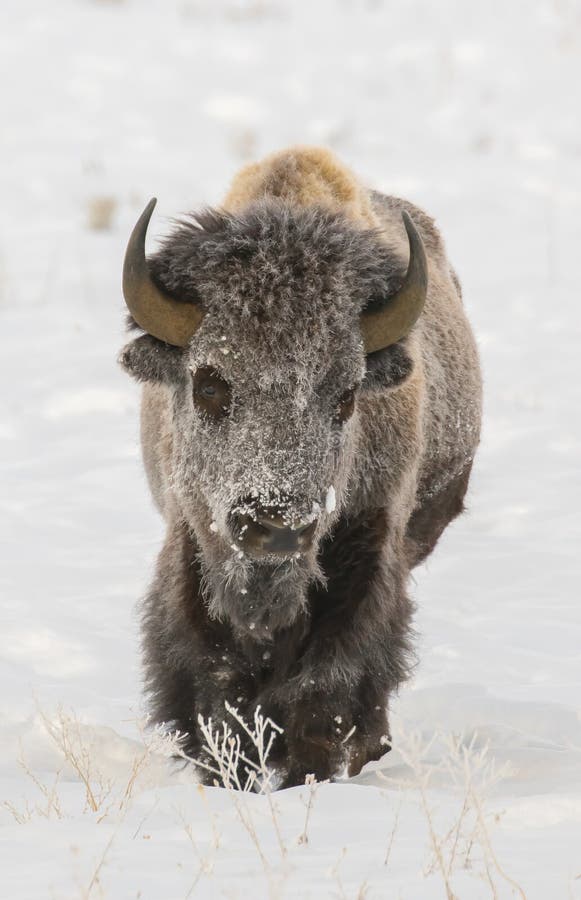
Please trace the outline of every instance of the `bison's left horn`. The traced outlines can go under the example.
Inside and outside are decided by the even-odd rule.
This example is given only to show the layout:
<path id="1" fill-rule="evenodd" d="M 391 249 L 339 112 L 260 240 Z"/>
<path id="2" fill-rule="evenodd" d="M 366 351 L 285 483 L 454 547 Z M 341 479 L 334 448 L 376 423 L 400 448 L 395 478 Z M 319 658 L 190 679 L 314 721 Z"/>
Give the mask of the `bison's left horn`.
<path id="1" fill-rule="evenodd" d="M 201 323 L 204 313 L 198 306 L 189 302 L 179 302 L 162 292 L 151 279 L 145 254 L 145 241 L 148 224 L 157 201 L 154 197 L 147 205 L 137 222 L 130 237 L 125 256 L 123 272 L 123 293 L 128 309 L 139 326 L 150 335 L 174 346 L 186 347 Z"/>
<path id="2" fill-rule="evenodd" d="M 410 254 L 407 272 L 400 288 L 377 308 L 362 312 L 360 325 L 366 353 L 371 353 L 395 343 L 409 332 L 421 314 L 426 300 L 428 278 L 426 254 L 422 240 L 410 216 L 406 211 L 401 211 L 409 242 Z"/>

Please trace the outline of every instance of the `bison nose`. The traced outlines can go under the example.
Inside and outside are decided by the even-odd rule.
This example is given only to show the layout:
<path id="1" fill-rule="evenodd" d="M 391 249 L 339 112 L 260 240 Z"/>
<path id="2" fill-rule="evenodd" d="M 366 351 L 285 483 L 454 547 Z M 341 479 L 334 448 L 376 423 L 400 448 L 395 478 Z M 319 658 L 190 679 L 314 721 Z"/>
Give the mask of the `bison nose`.
<path id="1" fill-rule="evenodd" d="M 244 513 L 235 513 L 231 516 L 233 528 L 237 541 L 242 549 L 250 555 L 259 556 L 270 554 L 285 556 L 307 551 L 312 545 L 317 521 L 291 523 L 283 517 L 278 510 L 261 509 L 254 510 L 252 515 Z"/>

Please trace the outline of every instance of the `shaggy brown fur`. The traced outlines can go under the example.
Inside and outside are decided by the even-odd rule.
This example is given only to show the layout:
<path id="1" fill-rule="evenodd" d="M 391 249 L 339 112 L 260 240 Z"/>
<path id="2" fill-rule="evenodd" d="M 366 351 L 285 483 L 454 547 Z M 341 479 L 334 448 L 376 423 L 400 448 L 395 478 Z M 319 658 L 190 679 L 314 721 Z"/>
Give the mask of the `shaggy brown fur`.
<path id="1" fill-rule="evenodd" d="M 307 772 L 330 778 L 347 766 L 351 774 L 389 748 L 387 702 L 409 672 L 411 603 L 406 592 L 410 569 L 430 554 L 446 525 L 461 512 L 480 428 L 481 388 L 477 351 L 462 305 L 458 280 L 432 218 L 408 202 L 369 191 L 326 150 L 299 148 L 279 153 L 238 173 L 220 212 L 208 213 L 178 228 L 151 262 L 151 276 L 179 301 L 201 303 L 207 313 L 189 348 L 181 350 L 142 334 L 122 352 L 122 365 L 143 383 L 142 450 L 152 494 L 167 523 L 167 537 L 144 608 L 144 643 L 147 685 L 154 718 L 188 733 L 184 747 L 194 758 L 201 754 L 197 715 L 221 721 L 226 699 L 250 717 L 258 702 L 285 730 L 272 755 L 283 785 L 302 783 Z M 385 299 L 402 278 L 409 251 L 401 215 L 405 208 L 419 230 L 428 256 L 429 284 L 425 310 L 410 334 L 396 344 L 365 357 L 358 329 L 360 310 Z M 316 517 L 314 545 L 298 559 L 255 560 L 237 551 L 229 524 L 243 498 L 259 496 L 262 507 L 274 502 L 296 518 Z M 192 403 L 192 375 L 202 367 L 216 369 L 232 389 L 232 408 L 218 425 Z M 333 413 L 345 392 L 358 384 L 353 416 L 340 425 Z M 336 508 L 324 501 L 330 485 L 335 488 Z"/>
<path id="2" fill-rule="evenodd" d="M 345 215 L 359 226 L 375 228 L 380 224 L 373 211 L 368 192 L 359 183 L 353 174 L 326 149 L 305 147 L 287 150 L 273 154 L 261 162 L 248 165 L 237 174 L 223 203 L 225 209 L 234 213 L 239 213 L 258 200 L 266 198 L 275 198 L 298 207 L 320 206 Z"/>

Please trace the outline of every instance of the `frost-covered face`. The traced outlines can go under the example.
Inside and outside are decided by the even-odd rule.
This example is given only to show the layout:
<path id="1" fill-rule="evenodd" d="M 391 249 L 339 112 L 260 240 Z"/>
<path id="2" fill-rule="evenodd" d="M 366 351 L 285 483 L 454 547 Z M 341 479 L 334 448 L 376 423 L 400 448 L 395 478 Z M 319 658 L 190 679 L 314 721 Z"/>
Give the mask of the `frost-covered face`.
<path id="1" fill-rule="evenodd" d="M 309 335 L 299 315 L 274 344 L 268 337 L 267 320 L 250 330 L 241 316 L 238 322 L 213 321 L 208 315 L 186 359 L 190 377 L 174 399 L 176 478 L 182 498 L 196 485 L 209 509 L 212 531 L 222 537 L 238 559 L 297 558 L 313 550 L 330 525 L 346 489 L 357 428 L 356 396 L 366 369 L 356 328 L 337 335 L 337 329 L 320 328 L 319 342 Z M 335 357 L 328 353 L 324 332 L 331 341 L 341 338 L 342 353 Z"/>
<path id="2" fill-rule="evenodd" d="M 359 326 L 360 310 L 389 291 L 397 261 L 372 233 L 356 231 L 341 218 L 319 210 L 296 212 L 266 202 L 241 219 L 209 213 L 178 229 L 151 262 L 151 276 L 174 298 L 199 303 L 206 313 L 187 350 L 163 347 L 171 361 L 158 379 L 171 383 L 173 449 L 171 487 L 201 546 L 211 611 L 229 618 L 241 628 L 267 636 L 271 629 L 290 624 L 304 604 L 308 583 L 319 576 L 316 549 L 337 518 L 347 494 L 359 437 L 357 396 L 366 373 L 366 361 Z"/>

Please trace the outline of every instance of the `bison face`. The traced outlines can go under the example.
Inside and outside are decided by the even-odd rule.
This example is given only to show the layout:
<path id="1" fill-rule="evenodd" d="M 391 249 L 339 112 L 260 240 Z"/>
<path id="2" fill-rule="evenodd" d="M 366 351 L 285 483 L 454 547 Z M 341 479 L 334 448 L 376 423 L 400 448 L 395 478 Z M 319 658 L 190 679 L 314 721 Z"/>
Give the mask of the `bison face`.
<path id="1" fill-rule="evenodd" d="M 163 314 L 155 325 L 157 340 L 145 335 L 126 350 L 125 367 L 140 370 L 130 362 L 142 352 L 141 378 L 166 382 L 172 411 L 172 457 L 169 489 L 200 543 L 210 612 L 231 620 L 238 629 L 264 637 L 292 623 L 305 607 L 308 583 L 322 576 L 317 567 L 317 548 L 338 515 L 349 491 L 360 433 L 357 400 L 366 372 L 366 349 L 386 354 L 376 345 L 386 338 L 381 308 L 385 298 L 396 296 L 405 263 L 372 232 L 358 231 L 341 217 L 318 209 L 298 211 L 266 201 L 239 217 L 209 212 L 179 226 L 149 263 L 146 283 L 138 265 L 126 267 L 126 297 L 139 290 L 150 298 L 138 306 L 141 326 L 149 328 L 151 306 L 157 292 L 163 292 Z M 360 314 L 376 302 L 381 311 L 372 314 L 366 335 Z M 188 306 L 195 309 L 195 329 L 188 331 Z M 168 345 L 170 337 L 180 348 Z"/>
<path id="2" fill-rule="evenodd" d="M 235 559 L 274 563 L 314 556 L 320 537 L 328 530 L 347 489 L 357 432 L 356 396 L 364 374 L 363 356 L 357 331 L 334 337 L 335 358 L 323 351 L 315 356 L 313 347 L 301 340 L 300 321 L 284 335 L 293 356 L 285 358 L 282 335 L 273 360 L 270 348 L 255 330 L 248 329 L 235 351 L 232 346 L 232 333 L 223 333 L 223 321 L 215 334 L 208 316 L 207 333 L 200 335 L 188 359 L 189 378 L 174 397 L 174 420 L 176 455 L 175 481 L 183 501 L 200 492 L 211 516 L 209 530 L 222 538 Z"/>
<path id="3" fill-rule="evenodd" d="M 240 303 L 232 301 L 219 317 L 207 314 L 184 359 L 185 376 L 173 392 L 173 488 L 201 546 L 211 607 L 217 615 L 230 618 L 240 627 L 264 638 L 275 628 L 291 624 L 303 608 L 309 582 L 319 577 L 317 550 L 322 537 L 329 531 L 346 497 L 359 434 L 357 396 L 366 369 L 356 314 L 342 323 L 336 315 L 319 318 L 312 330 L 289 293 L 286 315 L 279 294 L 276 317 L 248 315 Z"/>

